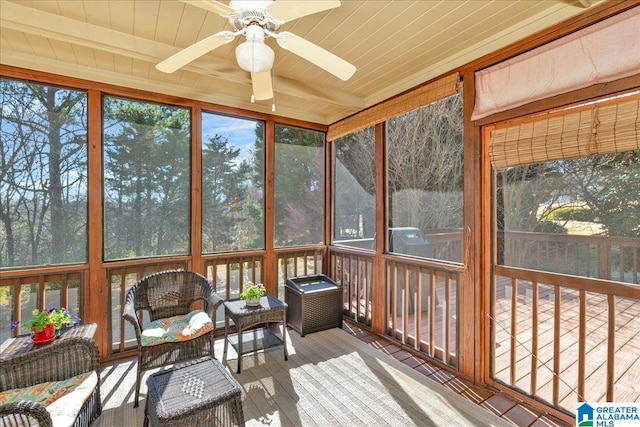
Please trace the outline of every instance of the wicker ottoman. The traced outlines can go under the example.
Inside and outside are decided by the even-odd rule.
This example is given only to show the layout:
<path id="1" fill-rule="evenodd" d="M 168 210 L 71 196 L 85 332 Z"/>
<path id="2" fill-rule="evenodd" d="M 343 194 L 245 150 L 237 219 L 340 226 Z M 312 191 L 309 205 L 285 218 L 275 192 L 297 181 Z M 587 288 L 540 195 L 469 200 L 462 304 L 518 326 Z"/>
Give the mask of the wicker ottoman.
<path id="1" fill-rule="evenodd" d="M 217 426 L 245 426 L 241 395 L 241 389 L 239 384 L 217 360 L 212 358 L 201 359 L 176 365 L 169 369 L 160 371 L 149 376 L 147 383 L 148 388 L 145 411 L 145 426 L 185 426 L 194 427 Z"/>
<path id="2" fill-rule="evenodd" d="M 301 335 L 335 327 L 342 327 L 343 306 L 342 299 L 342 287 L 326 275 L 311 275 L 288 279 L 285 288 L 285 300 L 288 305 L 287 314 L 287 323 Z"/>

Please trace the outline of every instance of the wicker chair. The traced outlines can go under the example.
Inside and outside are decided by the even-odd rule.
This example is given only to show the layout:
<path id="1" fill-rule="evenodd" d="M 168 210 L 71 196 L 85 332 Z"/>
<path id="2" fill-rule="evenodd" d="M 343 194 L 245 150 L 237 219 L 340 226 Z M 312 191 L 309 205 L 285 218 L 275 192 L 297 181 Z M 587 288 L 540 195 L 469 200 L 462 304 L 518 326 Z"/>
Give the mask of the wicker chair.
<path id="1" fill-rule="evenodd" d="M 141 379 L 143 371 L 214 354 L 215 312 L 224 300 L 215 293 L 209 280 L 203 276 L 194 272 L 181 270 L 171 270 L 157 273 L 147 276 L 140 280 L 127 292 L 125 306 L 123 312 L 123 318 L 130 322 L 134 327 L 137 343 L 138 357 L 135 399 L 134 407 L 138 407 Z M 194 310 L 194 302 L 203 301 L 205 305 L 204 310 L 213 322 L 213 329 L 201 335 L 174 342 L 170 341 L 152 345 L 143 345 L 142 338 L 143 328 L 141 318 L 142 311 L 148 311 L 150 321 L 186 315 Z"/>
<path id="2" fill-rule="evenodd" d="M 70 337 L 55 341 L 50 344 L 33 349 L 27 353 L 21 354 L 0 363 L 0 392 L 28 387 L 47 382 L 67 380 L 75 376 L 93 371 L 97 374 L 97 382 L 89 397 L 84 402 L 72 425 L 77 426 L 89 426 L 101 413 L 99 351 L 95 342 L 91 338 L 77 337 Z M 19 426 L 37 425 L 47 427 L 53 427 L 53 422 L 51 416 L 44 405 L 32 402 L 21 401 L 0 405 L 0 425 Z"/>

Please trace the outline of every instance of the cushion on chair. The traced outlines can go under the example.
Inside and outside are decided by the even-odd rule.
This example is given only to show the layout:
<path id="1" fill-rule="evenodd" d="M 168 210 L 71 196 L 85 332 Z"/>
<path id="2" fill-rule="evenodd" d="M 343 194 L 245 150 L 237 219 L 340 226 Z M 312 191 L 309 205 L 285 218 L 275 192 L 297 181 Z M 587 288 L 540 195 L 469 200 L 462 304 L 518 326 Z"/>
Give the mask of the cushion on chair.
<path id="1" fill-rule="evenodd" d="M 92 371 L 71 378 L 63 381 L 42 383 L 33 386 L 5 391 L 0 393 L 0 404 L 7 403 L 13 403 L 21 401 L 28 401 L 37 403 L 45 406 L 51 417 L 54 427 L 63 427 L 72 426 L 85 401 L 89 399 L 97 385 L 98 379 L 96 372 Z"/>
<path id="2" fill-rule="evenodd" d="M 142 332 L 141 337 L 141 345 L 144 346 L 158 345 L 166 342 L 176 342 L 188 340 L 198 337 L 213 330 L 213 322 L 205 312 L 201 310 L 196 310 L 184 315 L 175 316 L 164 319 L 159 319 L 150 323 Z"/>

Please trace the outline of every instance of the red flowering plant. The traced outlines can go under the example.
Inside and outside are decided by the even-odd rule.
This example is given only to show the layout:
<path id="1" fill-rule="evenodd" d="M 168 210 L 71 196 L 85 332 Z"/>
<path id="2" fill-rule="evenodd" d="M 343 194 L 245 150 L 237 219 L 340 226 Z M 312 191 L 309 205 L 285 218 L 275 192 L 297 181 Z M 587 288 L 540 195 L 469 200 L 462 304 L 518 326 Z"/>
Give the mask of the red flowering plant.
<path id="1" fill-rule="evenodd" d="M 64 308 L 51 307 L 47 310 L 42 311 L 38 309 L 33 310 L 31 319 L 23 323 L 24 327 L 35 332 L 41 332 L 47 325 L 53 325 L 55 330 L 58 331 L 65 326 L 78 326 L 80 319 L 77 315 L 72 315 Z M 12 330 L 16 328 L 21 321 L 14 321 L 11 326 Z"/>

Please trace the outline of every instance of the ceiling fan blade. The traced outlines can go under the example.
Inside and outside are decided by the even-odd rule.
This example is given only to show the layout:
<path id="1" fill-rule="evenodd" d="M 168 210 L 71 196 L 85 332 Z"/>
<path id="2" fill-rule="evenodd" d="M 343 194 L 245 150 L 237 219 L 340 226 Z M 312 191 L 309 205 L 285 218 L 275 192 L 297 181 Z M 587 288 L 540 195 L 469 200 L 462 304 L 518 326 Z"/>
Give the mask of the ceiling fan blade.
<path id="1" fill-rule="evenodd" d="M 356 67 L 348 62 L 315 44 L 290 32 L 280 32 L 277 37 L 277 42 L 282 48 L 286 49 L 323 69 L 341 79 L 346 81 L 355 73 Z"/>
<path id="2" fill-rule="evenodd" d="M 199 41 L 199 42 L 187 47 L 161 62 L 156 65 L 156 68 L 161 71 L 167 73 L 172 73 L 182 67 L 203 55 L 233 40 L 234 36 L 230 31 L 224 31 L 212 35 Z"/>
<path id="3" fill-rule="evenodd" d="M 257 100 L 264 100 L 273 98 L 273 93 L 271 75 L 271 71 L 265 71 L 258 73 L 251 73 L 251 77 L 252 81 L 254 98 Z"/>
<path id="4" fill-rule="evenodd" d="M 326 10 L 335 8 L 340 6 L 341 4 L 340 0 L 319 0 L 311 1 L 289 0 L 278 0 L 269 6 L 268 11 L 269 15 L 276 20 L 282 23 L 286 22 L 305 16 Z"/>
<path id="5" fill-rule="evenodd" d="M 184 3 L 188 4 L 216 13 L 220 15 L 225 16 L 231 15 L 235 13 L 235 10 L 227 5 L 214 0 L 179 0 Z"/>

